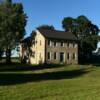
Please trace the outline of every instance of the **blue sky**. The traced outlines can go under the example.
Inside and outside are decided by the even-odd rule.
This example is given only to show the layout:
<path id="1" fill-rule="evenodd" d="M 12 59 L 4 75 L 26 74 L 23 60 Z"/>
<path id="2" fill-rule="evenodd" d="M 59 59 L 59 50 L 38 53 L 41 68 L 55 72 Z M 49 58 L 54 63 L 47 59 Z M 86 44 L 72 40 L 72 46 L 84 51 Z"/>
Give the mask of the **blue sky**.
<path id="1" fill-rule="evenodd" d="M 69 17 L 67 16 L 76 17 L 80 15 L 84 15 L 87 16 L 90 20 L 100 28 L 100 0 L 13 0 L 13 2 L 21 2 L 23 4 L 25 13 L 27 14 L 28 18 L 28 20 L 26 28 L 27 35 L 29 35 L 32 31 L 34 29 L 38 26 L 42 25 L 43 24 L 53 25 L 56 29 L 61 30 L 62 30 L 62 25 L 61 23 L 64 17 Z"/>

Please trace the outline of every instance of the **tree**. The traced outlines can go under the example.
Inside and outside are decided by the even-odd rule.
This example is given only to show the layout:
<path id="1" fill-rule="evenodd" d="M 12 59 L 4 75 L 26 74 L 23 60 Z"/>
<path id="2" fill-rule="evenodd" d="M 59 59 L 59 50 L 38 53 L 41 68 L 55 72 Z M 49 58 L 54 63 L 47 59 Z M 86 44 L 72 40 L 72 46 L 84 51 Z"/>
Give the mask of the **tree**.
<path id="1" fill-rule="evenodd" d="M 6 51 L 6 61 L 8 62 L 12 61 L 10 60 L 11 54 L 11 50 L 15 48 L 18 44 L 25 34 L 25 28 L 27 20 L 26 21 L 27 17 L 25 13 L 24 13 L 22 4 L 18 3 L 12 3 L 12 0 L 5 0 L 5 2 L 1 3 L 0 6 L 0 47 L 5 53 Z"/>
<path id="2" fill-rule="evenodd" d="M 42 25 L 36 28 L 38 29 L 42 29 L 51 30 L 55 30 L 55 28 L 51 25 L 52 26 L 48 25 Z"/>
<path id="3" fill-rule="evenodd" d="M 94 51 L 97 47 L 97 43 L 99 39 L 98 33 L 99 31 L 98 27 L 91 22 L 86 16 L 80 15 L 82 16 L 78 16 L 75 20 L 75 18 L 68 17 L 64 18 L 62 22 L 62 27 L 63 25 L 64 30 L 68 32 L 69 31 L 74 33 L 78 39 L 79 41 L 79 49 L 80 53 L 79 51 L 79 56 L 83 57 L 81 58 L 85 57 L 87 58 L 91 56 L 93 49 Z"/>
<path id="4" fill-rule="evenodd" d="M 64 31 L 73 32 L 73 29 L 75 25 L 75 19 L 71 17 L 65 17 L 62 22 L 63 26 L 63 28 L 66 30 Z"/>

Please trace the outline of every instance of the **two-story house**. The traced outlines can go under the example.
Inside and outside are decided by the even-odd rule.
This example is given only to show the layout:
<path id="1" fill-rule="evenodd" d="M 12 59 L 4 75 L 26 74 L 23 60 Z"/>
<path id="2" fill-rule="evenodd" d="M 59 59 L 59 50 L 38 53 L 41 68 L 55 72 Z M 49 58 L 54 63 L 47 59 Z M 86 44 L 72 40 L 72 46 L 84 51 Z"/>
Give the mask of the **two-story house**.
<path id="1" fill-rule="evenodd" d="M 74 34 L 73 34 L 69 32 L 59 31 L 55 30 L 51 30 L 37 29 L 39 30 L 35 30 L 35 36 L 33 41 L 34 41 L 31 46 L 30 48 L 32 52 L 31 53 L 31 54 L 28 59 L 31 64 L 37 64 L 50 63 L 48 64 L 52 63 L 56 64 L 60 63 L 73 64 L 77 64 L 78 62 L 78 43 L 77 39 Z"/>

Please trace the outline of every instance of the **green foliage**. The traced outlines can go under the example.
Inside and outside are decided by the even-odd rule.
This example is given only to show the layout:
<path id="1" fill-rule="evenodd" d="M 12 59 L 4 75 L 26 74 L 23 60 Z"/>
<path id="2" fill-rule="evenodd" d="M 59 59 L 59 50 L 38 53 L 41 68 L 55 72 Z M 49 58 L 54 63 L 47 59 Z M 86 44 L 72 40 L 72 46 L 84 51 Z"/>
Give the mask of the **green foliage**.
<path id="1" fill-rule="evenodd" d="M 27 20 L 26 21 L 27 17 L 25 13 L 24 13 L 22 4 L 18 3 L 12 3 L 12 0 L 5 0 L 4 2 L 0 3 L 0 49 L 6 52 L 6 56 L 7 56 L 9 60 L 11 55 L 11 50 L 15 48 L 18 44 L 25 34 L 25 28 Z"/>
<path id="2" fill-rule="evenodd" d="M 55 30 L 55 28 L 51 25 L 52 26 L 48 25 L 42 25 L 36 28 L 38 29 L 42 29 L 51 30 Z"/>
<path id="3" fill-rule="evenodd" d="M 65 30 L 66 31 L 68 32 L 69 31 L 74 33 L 78 39 L 79 41 L 79 50 L 82 55 L 80 56 L 85 55 L 90 55 L 92 51 L 96 49 L 97 47 L 97 43 L 100 39 L 100 37 L 98 35 L 99 30 L 97 26 L 92 23 L 87 17 L 82 15 L 83 16 L 78 16 L 77 18 L 65 17 L 62 22 L 62 25 Z"/>
<path id="4" fill-rule="evenodd" d="M 72 32 L 73 30 L 74 25 L 75 21 L 75 19 L 71 17 L 66 17 L 68 18 L 64 18 L 62 22 L 63 24 L 63 28 L 67 31 Z"/>
<path id="5" fill-rule="evenodd" d="M 31 34 L 31 39 L 34 40 L 35 40 L 36 32 L 33 30 Z"/>
<path id="6" fill-rule="evenodd" d="M 4 3 L 0 4 L 0 48 L 6 49 L 8 48 L 12 49 L 16 47 L 16 43 L 17 45 L 22 37 L 23 39 L 24 34 L 25 36 L 25 32 L 26 18 L 27 18 L 26 14 L 24 14 L 23 8 L 22 4 L 19 3 L 18 5 L 18 3 L 14 4 L 10 1 L 12 0 L 8 0 Z"/>

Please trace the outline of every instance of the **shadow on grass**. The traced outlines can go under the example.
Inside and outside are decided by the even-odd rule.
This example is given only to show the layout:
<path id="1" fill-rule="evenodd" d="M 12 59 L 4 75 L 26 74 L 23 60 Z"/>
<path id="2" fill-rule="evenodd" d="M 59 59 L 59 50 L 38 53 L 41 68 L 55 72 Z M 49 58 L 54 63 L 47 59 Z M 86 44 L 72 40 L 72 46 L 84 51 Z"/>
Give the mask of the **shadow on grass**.
<path id="1" fill-rule="evenodd" d="M 2 63 L 4 64 L 0 64 L 0 72 L 7 72 L 20 71 L 28 71 L 39 70 L 51 68 L 57 68 L 63 66 L 63 65 L 56 64 L 52 64 L 46 65 L 48 64 L 40 65 L 35 65 L 23 64 L 17 63 L 9 64 L 9 65 Z"/>
<path id="2" fill-rule="evenodd" d="M 86 71 L 81 69 L 81 70 L 66 71 L 51 72 L 45 73 L 40 73 L 34 74 L 30 73 L 32 74 L 18 73 L 0 73 L 0 86 L 10 85 L 14 85 L 21 84 L 29 82 L 36 82 L 43 81 L 54 80 L 69 79 L 75 78 L 83 75 L 89 72 L 90 71 Z"/>
<path id="3" fill-rule="evenodd" d="M 100 67 L 100 63 L 93 63 L 92 65 L 96 67 Z"/>

